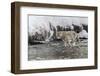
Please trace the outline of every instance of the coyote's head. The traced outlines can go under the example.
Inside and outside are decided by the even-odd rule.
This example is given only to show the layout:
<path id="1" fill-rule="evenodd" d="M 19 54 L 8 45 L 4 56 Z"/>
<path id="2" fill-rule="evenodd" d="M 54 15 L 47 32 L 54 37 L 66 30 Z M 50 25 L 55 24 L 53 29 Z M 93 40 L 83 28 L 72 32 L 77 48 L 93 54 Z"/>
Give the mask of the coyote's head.
<path id="1" fill-rule="evenodd" d="M 59 31 L 55 33 L 57 34 L 56 35 L 57 39 L 61 39 L 64 34 L 64 31 Z"/>

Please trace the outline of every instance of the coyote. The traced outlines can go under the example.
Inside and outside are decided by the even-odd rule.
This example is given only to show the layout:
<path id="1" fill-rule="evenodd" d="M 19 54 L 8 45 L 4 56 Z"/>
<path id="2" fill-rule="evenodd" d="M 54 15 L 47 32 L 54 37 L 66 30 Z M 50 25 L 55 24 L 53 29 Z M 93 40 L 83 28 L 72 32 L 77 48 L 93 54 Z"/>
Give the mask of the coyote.
<path id="1" fill-rule="evenodd" d="M 56 35 L 57 39 L 61 39 L 64 43 L 65 48 L 67 46 L 72 47 L 76 45 L 76 42 L 80 41 L 79 40 L 78 34 L 74 31 L 60 31 L 56 32 Z"/>

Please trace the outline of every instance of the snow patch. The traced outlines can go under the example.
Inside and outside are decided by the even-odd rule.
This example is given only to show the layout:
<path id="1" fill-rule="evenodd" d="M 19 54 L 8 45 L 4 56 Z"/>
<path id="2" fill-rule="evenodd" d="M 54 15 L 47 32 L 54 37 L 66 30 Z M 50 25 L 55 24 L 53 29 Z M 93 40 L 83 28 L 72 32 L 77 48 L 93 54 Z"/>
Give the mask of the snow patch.
<path id="1" fill-rule="evenodd" d="M 79 33 L 79 37 L 84 38 L 88 38 L 88 33 L 84 30 L 83 30 Z"/>

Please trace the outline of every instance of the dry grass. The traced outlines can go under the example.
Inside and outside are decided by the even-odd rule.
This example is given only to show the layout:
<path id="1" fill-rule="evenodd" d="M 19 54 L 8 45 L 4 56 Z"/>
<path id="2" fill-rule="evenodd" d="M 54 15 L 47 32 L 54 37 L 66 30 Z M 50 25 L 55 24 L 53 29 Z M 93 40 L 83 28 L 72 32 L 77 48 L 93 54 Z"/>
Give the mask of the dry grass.
<path id="1" fill-rule="evenodd" d="M 88 56 L 88 52 L 87 41 L 85 42 L 81 42 L 77 45 L 73 47 L 64 47 L 64 45 L 62 41 L 54 41 L 56 42 L 51 42 L 43 44 L 33 45 L 29 45 L 28 50 L 28 60 L 48 60 L 63 59 L 72 59 L 87 58 Z"/>

